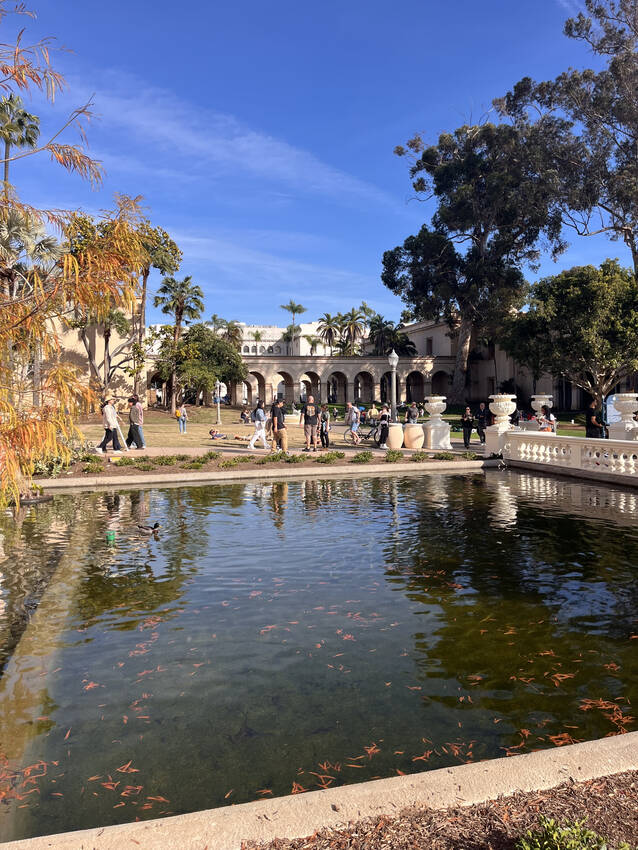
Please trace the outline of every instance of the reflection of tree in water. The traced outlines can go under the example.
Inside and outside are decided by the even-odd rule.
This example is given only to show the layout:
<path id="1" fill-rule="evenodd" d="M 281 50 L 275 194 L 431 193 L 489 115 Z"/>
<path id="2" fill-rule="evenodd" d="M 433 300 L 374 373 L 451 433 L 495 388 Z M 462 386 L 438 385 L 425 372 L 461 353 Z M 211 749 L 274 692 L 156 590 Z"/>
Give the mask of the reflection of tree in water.
<path id="1" fill-rule="evenodd" d="M 609 722 L 579 712 L 581 697 L 631 700 L 637 670 L 629 639 L 638 599 L 628 554 L 635 546 L 635 533 L 571 515 L 547 515 L 540 504 L 516 501 L 517 524 L 494 522 L 494 496 L 481 476 L 464 477 L 425 480 L 419 488 L 411 488 L 408 480 L 399 482 L 400 539 L 389 533 L 385 551 L 387 580 L 417 605 L 415 620 L 415 659 L 427 697 L 457 711 L 460 723 L 468 695 L 491 715 L 505 709 L 514 729 L 535 724 L 556 733 L 563 731 L 552 727 L 554 717 L 574 717 L 575 722 L 603 723 L 586 737 L 610 732 Z M 615 676 L 616 663 L 623 669 L 622 676 Z"/>
<path id="2" fill-rule="evenodd" d="M 0 531 L 3 555 L 0 559 L 0 671 L 2 670 L 21 637 L 47 586 L 67 545 L 71 530 L 79 517 L 77 505 L 72 498 L 64 497 L 51 502 L 35 506 L 21 508 L 12 515 L 6 514 L 0 517 Z"/>

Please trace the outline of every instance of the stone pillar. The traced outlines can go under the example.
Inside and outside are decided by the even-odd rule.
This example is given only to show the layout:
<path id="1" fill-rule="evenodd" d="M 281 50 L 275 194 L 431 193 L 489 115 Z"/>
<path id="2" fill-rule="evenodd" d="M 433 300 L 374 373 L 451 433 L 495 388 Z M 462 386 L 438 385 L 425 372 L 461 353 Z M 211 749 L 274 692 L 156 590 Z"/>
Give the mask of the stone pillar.
<path id="1" fill-rule="evenodd" d="M 404 403 L 406 400 L 406 391 L 407 393 L 406 384 L 406 379 L 402 378 L 397 375 L 396 383 L 397 385 L 397 404 Z"/>
<path id="2" fill-rule="evenodd" d="M 271 404 L 275 401 L 276 397 L 276 386 L 271 383 L 265 383 L 265 390 L 266 398 L 265 400 L 267 404 Z"/>
<path id="3" fill-rule="evenodd" d="M 296 387 L 294 382 L 289 383 L 291 384 L 285 383 L 284 386 L 284 401 L 288 404 L 292 404 L 295 400 L 295 391 Z"/>
<path id="4" fill-rule="evenodd" d="M 381 383 L 375 379 L 372 390 L 373 394 L 373 401 L 377 402 L 381 402 Z"/>
<path id="5" fill-rule="evenodd" d="M 320 379 L 316 383 L 314 389 L 315 401 L 318 403 L 322 403 L 322 383 Z"/>
<path id="6" fill-rule="evenodd" d="M 425 434 L 425 447 L 430 450 L 441 451 L 448 451 L 452 449 L 450 438 L 450 424 L 443 421 L 442 414 L 446 408 L 446 398 L 443 396 L 431 396 L 426 399 L 425 407 L 430 417 L 425 423 L 423 427 Z"/>
<path id="7" fill-rule="evenodd" d="M 354 403 L 355 398 L 355 394 L 354 381 L 349 380 L 347 381 L 346 396 L 344 401 L 349 401 Z"/>

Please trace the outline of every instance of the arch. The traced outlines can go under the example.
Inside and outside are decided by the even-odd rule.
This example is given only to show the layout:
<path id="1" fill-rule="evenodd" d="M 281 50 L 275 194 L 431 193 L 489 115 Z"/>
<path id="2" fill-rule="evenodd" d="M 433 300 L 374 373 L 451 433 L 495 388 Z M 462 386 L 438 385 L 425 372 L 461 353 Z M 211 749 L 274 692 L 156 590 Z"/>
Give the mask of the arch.
<path id="1" fill-rule="evenodd" d="M 268 346 L 267 353 L 269 354 L 273 354 L 273 348 L 272 346 Z"/>
<path id="2" fill-rule="evenodd" d="M 450 381 L 450 377 L 448 373 L 444 371 L 438 371 L 432 375 L 432 395 L 448 396 Z"/>
<path id="3" fill-rule="evenodd" d="M 287 403 L 292 404 L 295 400 L 296 388 L 298 384 L 288 372 L 279 370 L 273 374 L 273 386 L 275 398 L 282 398 Z M 280 380 L 276 381 L 278 377 Z"/>
<path id="4" fill-rule="evenodd" d="M 304 385 L 306 390 L 306 396 L 312 395 L 318 403 L 321 399 L 321 380 L 319 375 L 315 372 L 311 370 L 307 370 L 301 377 L 301 381 Z"/>
<path id="5" fill-rule="evenodd" d="M 248 374 L 248 378 L 254 380 L 250 380 L 250 387 L 251 391 L 250 398 L 256 402 L 255 391 L 256 389 L 256 397 L 266 402 L 266 382 L 264 377 L 261 373 L 251 370 Z"/>
<path id="6" fill-rule="evenodd" d="M 261 354 L 265 353 L 265 348 L 263 345 L 259 347 L 259 353 Z"/>
<path id="7" fill-rule="evenodd" d="M 407 375 L 406 380 L 406 388 L 407 402 L 411 403 L 412 401 L 419 403 L 423 402 L 425 397 L 425 390 L 423 374 L 421 372 L 414 370 Z"/>
<path id="8" fill-rule="evenodd" d="M 254 345 L 252 347 L 252 352 L 253 354 L 257 354 L 257 347 L 258 346 Z"/>
<path id="9" fill-rule="evenodd" d="M 380 382 L 380 392 L 381 402 L 384 403 L 390 404 L 391 400 L 391 386 L 392 372 L 388 371 L 382 375 Z M 398 386 L 397 388 L 397 401 L 398 399 Z M 398 377 L 397 379 L 397 385 L 398 383 Z"/>
<path id="10" fill-rule="evenodd" d="M 374 379 L 370 372 L 362 371 L 355 375 L 354 380 L 354 397 L 355 401 L 370 404 L 374 401 Z"/>
<path id="11" fill-rule="evenodd" d="M 281 354 L 281 347 L 278 345 L 276 345 L 274 350 L 276 354 Z"/>
<path id="12" fill-rule="evenodd" d="M 340 371 L 336 371 L 329 374 L 326 383 L 326 393 L 328 402 L 332 403 L 345 404 L 346 400 L 348 382 L 345 374 Z"/>
<path id="13" fill-rule="evenodd" d="M 245 354 L 250 353 L 250 348 L 248 345 L 244 345 L 243 348 L 243 353 Z"/>

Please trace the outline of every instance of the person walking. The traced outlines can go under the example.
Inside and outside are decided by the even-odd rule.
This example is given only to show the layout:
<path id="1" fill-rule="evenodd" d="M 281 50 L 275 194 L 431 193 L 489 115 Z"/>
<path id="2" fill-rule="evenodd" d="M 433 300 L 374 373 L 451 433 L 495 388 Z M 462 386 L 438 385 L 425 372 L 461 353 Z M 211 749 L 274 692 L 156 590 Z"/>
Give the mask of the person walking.
<path id="1" fill-rule="evenodd" d="M 465 410 L 461 418 L 464 445 L 466 449 L 470 448 L 471 433 L 474 426 L 474 417 L 468 405 Z"/>
<path id="2" fill-rule="evenodd" d="M 138 429 L 139 433 L 142 443 L 142 448 L 146 448 L 145 438 L 143 432 L 144 410 L 143 406 L 141 403 L 138 395 L 134 393 L 133 397 L 135 400 L 135 405 L 139 412 L 139 418 Z"/>
<path id="3" fill-rule="evenodd" d="M 126 441 L 127 446 L 129 449 L 134 442 L 136 449 L 140 449 L 144 448 L 143 441 L 139 429 L 139 411 L 135 397 L 131 397 L 128 399 L 129 409 L 129 429 Z"/>
<path id="4" fill-rule="evenodd" d="M 272 451 L 275 452 L 278 450 L 287 454 L 288 446 L 288 440 L 283 408 L 283 399 L 278 399 L 274 404 L 271 412 L 272 418 Z"/>
<path id="5" fill-rule="evenodd" d="M 360 410 L 350 402 L 347 402 L 346 406 L 345 421 L 346 425 L 350 428 L 353 438 L 354 445 L 359 445 L 360 441 L 360 437 L 358 433 L 360 421 Z"/>
<path id="6" fill-rule="evenodd" d="M 310 395 L 307 400 L 300 413 L 299 425 L 303 421 L 304 428 L 305 448 L 302 450 L 309 453 L 311 444 L 314 453 L 317 449 L 317 428 L 319 420 L 319 407 L 315 402 L 314 397 Z"/>
<path id="7" fill-rule="evenodd" d="M 404 419 L 406 424 L 418 424 L 418 420 L 419 414 L 418 408 L 415 402 L 412 402 L 406 411 Z"/>
<path id="8" fill-rule="evenodd" d="M 322 448 L 329 448 L 330 444 L 330 439 L 329 435 L 330 431 L 330 412 L 327 404 L 323 404 L 321 408 L 319 429 Z"/>
<path id="9" fill-rule="evenodd" d="M 187 420 L 188 422 L 188 415 L 186 403 L 182 403 L 177 413 L 177 416 L 180 434 L 187 432 L 186 425 Z"/>
<path id="10" fill-rule="evenodd" d="M 269 447 L 266 438 L 266 416 L 263 402 L 259 401 L 253 413 L 255 429 L 248 446 L 249 450 L 254 450 L 256 441 L 260 439 L 262 441 L 264 449 L 268 449 Z"/>
<path id="11" fill-rule="evenodd" d="M 387 448 L 387 441 L 389 433 L 390 412 L 388 406 L 383 404 L 379 418 L 379 436 L 380 448 L 386 450 Z"/>
<path id="12" fill-rule="evenodd" d="M 117 412 L 115 408 L 115 403 L 113 398 L 109 398 L 105 402 L 102 408 L 102 421 L 105 433 L 102 442 L 94 449 L 98 453 L 106 453 L 109 442 L 112 442 L 113 450 L 114 454 L 121 454 L 121 448 L 118 437 L 118 429 Z"/>
<path id="13" fill-rule="evenodd" d="M 599 420 L 600 413 L 599 415 L 596 399 L 592 399 L 586 411 L 586 437 L 591 438 L 601 438 L 603 435 L 603 428 Z"/>
<path id="14" fill-rule="evenodd" d="M 485 430 L 487 423 L 488 411 L 484 402 L 481 402 L 478 410 L 476 414 L 477 424 L 477 433 L 480 441 L 483 445 L 485 442 Z"/>

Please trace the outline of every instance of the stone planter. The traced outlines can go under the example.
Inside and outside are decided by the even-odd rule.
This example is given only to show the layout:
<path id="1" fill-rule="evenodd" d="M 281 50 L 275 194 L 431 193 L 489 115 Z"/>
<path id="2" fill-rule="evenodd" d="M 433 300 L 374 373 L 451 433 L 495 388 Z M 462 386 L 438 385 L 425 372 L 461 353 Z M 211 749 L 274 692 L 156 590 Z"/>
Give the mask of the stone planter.
<path id="1" fill-rule="evenodd" d="M 419 424 L 406 424 L 404 430 L 404 446 L 409 449 L 417 450 L 422 448 L 425 437 L 423 426 Z"/>
<path id="2" fill-rule="evenodd" d="M 540 415 L 543 406 L 547 406 L 551 411 L 552 403 L 552 396 L 544 394 L 539 394 L 531 396 L 531 405 L 537 416 Z"/>
<path id="3" fill-rule="evenodd" d="M 614 396 L 614 406 L 622 418 L 619 422 L 610 424 L 608 428 L 610 439 L 633 440 L 638 440 L 638 423 L 634 418 L 634 414 L 638 408 L 638 395 L 634 393 L 619 393 Z"/>
<path id="4" fill-rule="evenodd" d="M 491 412 L 495 417 L 495 423 L 486 428 L 485 454 L 488 458 L 491 454 L 500 454 L 502 450 L 502 435 L 513 427 L 509 420 L 510 415 L 516 410 L 516 396 L 508 394 L 494 394 L 489 396 L 490 400 L 489 408 Z"/>
<path id="5" fill-rule="evenodd" d="M 426 399 L 425 407 L 430 416 L 423 428 L 425 436 L 425 444 L 427 449 L 439 451 L 448 451 L 452 449 L 450 438 L 450 425 L 442 420 L 442 414 L 446 408 L 446 398 L 442 396 L 431 396 Z"/>
<path id="6" fill-rule="evenodd" d="M 393 450 L 400 449 L 403 445 L 404 438 L 403 427 L 400 423 L 391 423 L 389 426 L 389 433 L 386 444 L 388 448 Z"/>

